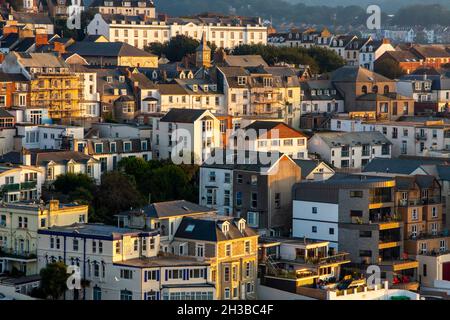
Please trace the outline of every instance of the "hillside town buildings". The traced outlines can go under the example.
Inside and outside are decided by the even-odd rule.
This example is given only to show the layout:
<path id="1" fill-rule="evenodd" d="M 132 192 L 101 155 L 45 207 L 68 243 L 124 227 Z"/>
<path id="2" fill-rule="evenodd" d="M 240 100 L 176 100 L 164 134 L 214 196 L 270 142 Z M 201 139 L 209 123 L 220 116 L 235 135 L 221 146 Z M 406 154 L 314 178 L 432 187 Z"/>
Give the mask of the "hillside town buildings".
<path id="1" fill-rule="evenodd" d="M 32 300 L 43 286 L 40 272 L 54 266 L 76 271 L 82 286 L 73 290 L 69 288 L 56 298 L 67 300 L 247 300 L 289 298 L 297 300 L 418 299 L 423 295 L 450 299 L 450 144 L 449 121 L 450 91 L 450 46 L 415 43 L 416 28 L 362 32 L 358 36 L 319 26 L 276 31 L 264 18 L 206 13 L 175 18 L 156 11 L 157 0 L 112 0 L 76 1 L 88 18 L 79 34 L 62 31 L 60 24 L 68 18 L 69 1 L 25 1 L 19 11 L 1 5 L 0 66 L 0 294 Z M 182 57 L 174 58 L 165 44 L 180 35 L 195 39 Z M 278 47 L 311 59 L 310 65 L 292 63 L 290 56 L 270 56 Z M 397 66 L 405 71 L 397 77 L 386 77 L 385 65 Z M 259 45 L 258 53 L 232 51 L 241 45 Z M 369 279 L 369 265 L 381 270 L 376 286 Z M 430 41 L 436 37 L 431 30 L 421 30 Z M 66 189 L 61 191 L 62 180 L 74 181 Z M 321 61 L 321 53 L 332 61 Z"/>

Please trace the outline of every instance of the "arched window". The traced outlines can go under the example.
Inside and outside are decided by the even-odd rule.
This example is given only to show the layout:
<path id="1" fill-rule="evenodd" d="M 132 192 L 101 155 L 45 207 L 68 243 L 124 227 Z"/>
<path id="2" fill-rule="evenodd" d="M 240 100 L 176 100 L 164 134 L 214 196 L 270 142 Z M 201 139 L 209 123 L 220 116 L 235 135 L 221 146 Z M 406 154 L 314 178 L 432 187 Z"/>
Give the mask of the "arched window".
<path id="1" fill-rule="evenodd" d="M 367 86 L 363 85 L 365 86 L 362 86 L 362 90 L 363 94 L 367 94 Z"/>
<path id="2" fill-rule="evenodd" d="M 384 87 L 384 94 L 388 94 L 390 90 L 389 91 L 389 87 L 390 86 L 386 85 Z"/>
<path id="3" fill-rule="evenodd" d="M 374 93 L 378 93 L 378 87 L 376 84 L 374 87 L 373 85 L 372 92 Z"/>

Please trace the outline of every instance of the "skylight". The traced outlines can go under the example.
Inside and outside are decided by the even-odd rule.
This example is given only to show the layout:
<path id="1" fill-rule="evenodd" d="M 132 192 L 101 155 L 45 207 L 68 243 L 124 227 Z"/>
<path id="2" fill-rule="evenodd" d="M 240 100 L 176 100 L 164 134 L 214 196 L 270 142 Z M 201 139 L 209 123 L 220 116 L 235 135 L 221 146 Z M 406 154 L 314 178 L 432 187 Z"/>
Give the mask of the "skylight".
<path id="1" fill-rule="evenodd" d="M 187 232 L 192 232 L 194 229 L 195 225 L 191 224 L 187 226 L 185 230 Z"/>

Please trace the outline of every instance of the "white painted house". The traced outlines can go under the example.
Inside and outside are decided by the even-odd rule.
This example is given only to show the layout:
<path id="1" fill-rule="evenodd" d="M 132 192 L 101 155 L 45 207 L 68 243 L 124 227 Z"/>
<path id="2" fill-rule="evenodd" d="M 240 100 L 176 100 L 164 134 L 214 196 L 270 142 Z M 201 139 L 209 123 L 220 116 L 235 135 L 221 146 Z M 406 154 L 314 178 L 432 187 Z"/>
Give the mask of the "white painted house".
<path id="1" fill-rule="evenodd" d="M 215 295 L 215 287 L 209 283 L 209 264 L 193 258 L 176 256 L 157 256 L 160 249 L 160 237 L 158 231 L 147 231 L 96 224 L 76 224 L 68 227 L 55 227 L 38 231 L 38 265 L 40 269 L 52 262 L 61 261 L 70 266 L 80 267 L 82 279 L 89 281 L 90 286 L 77 290 L 67 291 L 65 295 L 66 299 L 106 300 L 203 300 L 212 300 Z"/>
<path id="2" fill-rule="evenodd" d="M 22 147 L 28 149 L 39 149 L 48 150 L 46 149 L 57 150 L 62 149 L 64 140 L 69 138 L 80 139 L 84 137 L 84 128 L 76 126 L 52 125 L 39 125 L 28 123 L 21 123 L 16 125 L 17 131 L 16 140 L 17 138 L 16 148 L 18 149 Z"/>
<path id="3" fill-rule="evenodd" d="M 197 16 L 189 18 L 176 18 L 162 17 L 159 19 L 146 19 L 142 16 L 129 16 L 123 17 L 114 15 L 97 13 L 86 28 L 89 35 L 103 35 L 112 42 L 124 42 L 141 49 L 152 43 L 156 42 L 163 43 L 178 35 L 183 35 L 191 37 L 200 41 L 204 32 L 207 41 L 221 48 L 233 48 L 241 44 L 267 44 L 267 27 L 263 25 L 261 18 L 241 17 L 237 17 Z"/>
<path id="4" fill-rule="evenodd" d="M 307 136 L 282 122 L 274 121 L 255 121 L 241 130 L 239 130 L 230 138 L 235 140 L 234 148 L 239 149 L 244 148 L 248 150 L 260 152 L 274 152 L 276 151 L 287 155 L 293 159 L 308 159 Z"/>
<path id="5" fill-rule="evenodd" d="M 292 233 L 293 237 L 304 238 L 320 241 L 329 241 L 329 246 L 334 249 L 338 250 L 338 239 L 339 205 L 337 201 L 333 201 L 333 199 L 326 197 L 321 201 L 316 201 L 299 196 L 295 191 L 298 188 L 308 188 L 308 183 L 300 183 L 294 186 L 293 211 L 293 228 Z"/>
<path id="6" fill-rule="evenodd" d="M 361 119 L 339 118 L 333 118 L 331 121 L 331 130 L 350 132 L 381 132 L 392 144 L 392 156 L 397 157 L 401 155 L 420 156 L 427 156 L 450 157 L 450 125 L 439 119 L 433 120 L 425 120 L 418 118 L 402 121 L 365 121 Z"/>
<path id="7" fill-rule="evenodd" d="M 213 149 L 219 147 L 221 142 L 220 122 L 209 110 L 189 109 L 171 109 L 168 113 L 161 118 L 153 118 L 153 126 L 152 149 L 156 159 L 174 159 L 174 157 L 182 158 L 186 163 L 192 163 L 192 157 L 194 157 L 193 162 L 200 165 L 209 155 Z"/>
<path id="8" fill-rule="evenodd" d="M 371 132 L 317 132 L 308 142 L 308 149 L 310 153 L 315 153 L 320 156 L 322 160 L 326 161 L 333 166 L 337 168 L 360 168 L 366 165 L 372 159 L 376 157 L 385 158 L 391 158 L 391 143 L 384 135 L 379 132 L 375 131 Z"/>

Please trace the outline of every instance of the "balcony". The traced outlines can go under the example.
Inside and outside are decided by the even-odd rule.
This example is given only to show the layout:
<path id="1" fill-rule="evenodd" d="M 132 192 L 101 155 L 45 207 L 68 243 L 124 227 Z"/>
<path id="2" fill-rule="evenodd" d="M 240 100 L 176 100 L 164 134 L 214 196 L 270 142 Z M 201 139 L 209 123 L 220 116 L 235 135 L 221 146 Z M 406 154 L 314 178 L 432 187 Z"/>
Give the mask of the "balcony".
<path id="1" fill-rule="evenodd" d="M 440 204 L 442 203 L 442 198 L 438 196 L 434 197 L 423 198 L 409 199 L 400 199 L 398 202 L 398 206 L 401 207 L 407 207 L 412 206 L 410 207 L 418 206 Z"/>
<path id="2" fill-rule="evenodd" d="M 3 259 L 17 261 L 37 261 L 37 257 L 35 253 L 32 253 L 28 251 L 23 251 L 10 249 L 2 248 L 0 251 L 0 257 Z"/>
<path id="3" fill-rule="evenodd" d="M 4 185 L 1 189 L 2 192 L 13 192 L 23 190 L 27 190 L 36 189 L 37 185 L 37 182 L 35 181 L 28 181 L 28 182 L 12 184 L 8 184 Z"/>
<path id="4" fill-rule="evenodd" d="M 37 182 L 35 181 L 30 181 L 26 182 L 20 184 L 20 189 L 22 190 L 26 190 L 35 189 L 37 186 Z"/>
<path id="5" fill-rule="evenodd" d="M 418 133 L 416 135 L 416 140 L 423 141 L 427 140 L 427 135 L 426 133 L 422 134 Z"/>
<path id="6" fill-rule="evenodd" d="M 20 189 L 20 184 L 18 183 L 16 184 L 7 184 L 2 187 L 2 191 L 5 192 L 19 191 Z"/>
<path id="7" fill-rule="evenodd" d="M 369 197 L 369 201 L 371 204 L 384 203 L 388 202 L 392 202 L 392 198 L 391 195 L 372 195 Z"/>
<path id="8" fill-rule="evenodd" d="M 409 238 L 411 240 L 422 240 L 429 239 L 442 238 L 450 236 L 450 232 L 447 230 L 443 230 L 443 231 L 428 233 L 430 232 L 420 232 L 419 234 L 415 235 L 410 235 Z"/>

